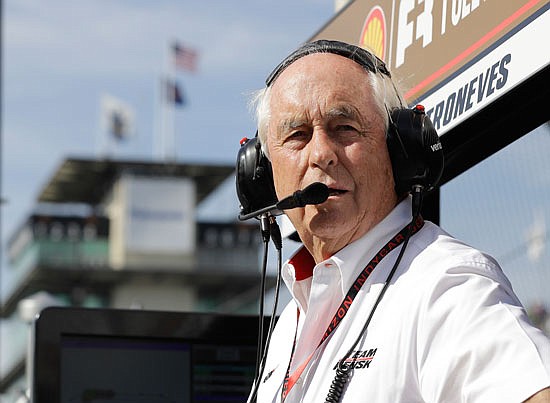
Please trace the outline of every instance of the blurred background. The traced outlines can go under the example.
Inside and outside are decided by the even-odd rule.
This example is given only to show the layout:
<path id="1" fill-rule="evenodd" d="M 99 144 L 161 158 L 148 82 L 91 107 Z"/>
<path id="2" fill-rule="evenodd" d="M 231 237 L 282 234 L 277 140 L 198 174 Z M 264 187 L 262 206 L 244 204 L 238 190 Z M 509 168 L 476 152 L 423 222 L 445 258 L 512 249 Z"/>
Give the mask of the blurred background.
<path id="1" fill-rule="evenodd" d="M 29 321 L 44 307 L 54 305 L 255 314 L 257 310 L 260 273 L 261 241 L 257 221 L 239 222 L 234 170 L 240 138 L 254 136 L 256 126 L 247 104 L 252 92 L 262 87 L 266 76 L 279 61 L 297 46 L 315 35 L 347 2 L 330 0 L 228 1 L 154 0 L 51 0 L 47 2 L 28 0 L 1 0 L 1 137 L 0 402 L 12 402 L 26 388 L 24 369 Z M 550 125 L 545 123 L 445 184 L 440 191 L 440 225 L 453 235 L 495 256 L 536 324 L 550 334 L 550 278 L 547 219 L 550 213 Z M 291 254 L 299 244 L 285 240 L 284 256 Z M 270 263 L 268 286 L 274 284 L 274 264 Z M 280 307 L 289 299 L 284 290 Z"/>

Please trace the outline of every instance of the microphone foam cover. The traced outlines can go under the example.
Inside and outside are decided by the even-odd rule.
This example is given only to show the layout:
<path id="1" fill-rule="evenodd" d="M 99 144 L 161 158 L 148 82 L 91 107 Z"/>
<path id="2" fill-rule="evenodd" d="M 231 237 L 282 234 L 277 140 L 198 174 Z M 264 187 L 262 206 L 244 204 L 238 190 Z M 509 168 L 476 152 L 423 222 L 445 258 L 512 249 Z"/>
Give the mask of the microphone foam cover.
<path id="1" fill-rule="evenodd" d="M 328 187 L 324 184 L 319 182 L 315 182 L 306 187 L 301 194 L 302 207 L 308 204 L 318 204 L 322 203 L 328 199 L 329 195 L 329 191 Z"/>

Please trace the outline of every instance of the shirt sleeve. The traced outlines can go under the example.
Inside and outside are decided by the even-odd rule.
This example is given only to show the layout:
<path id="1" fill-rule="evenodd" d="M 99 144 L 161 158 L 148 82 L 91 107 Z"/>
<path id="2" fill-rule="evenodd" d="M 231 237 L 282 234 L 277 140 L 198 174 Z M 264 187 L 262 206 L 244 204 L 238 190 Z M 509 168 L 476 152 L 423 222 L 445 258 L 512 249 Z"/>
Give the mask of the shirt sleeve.
<path id="1" fill-rule="evenodd" d="M 532 326 L 525 312 L 513 291 L 508 281 L 494 261 L 485 259 L 477 260 L 449 268 L 429 285 L 418 330 L 418 352 L 419 384 L 426 401 L 433 402 L 521 402 L 540 390 L 550 385 L 550 342 L 539 329 Z"/>

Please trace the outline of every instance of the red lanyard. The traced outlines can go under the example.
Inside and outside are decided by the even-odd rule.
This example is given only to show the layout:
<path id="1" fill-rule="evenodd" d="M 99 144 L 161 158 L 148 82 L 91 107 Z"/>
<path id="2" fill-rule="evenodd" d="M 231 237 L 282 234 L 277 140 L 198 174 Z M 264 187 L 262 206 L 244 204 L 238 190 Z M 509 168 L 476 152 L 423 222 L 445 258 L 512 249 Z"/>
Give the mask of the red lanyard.
<path id="1" fill-rule="evenodd" d="M 338 308 L 316 348 L 302 364 L 290 375 L 290 368 L 296 345 L 296 333 L 295 336 L 291 356 L 288 366 L 282 389 L 282 402 L 286 397 L 309 363 L 316 351 L 333 332 L 347 314 L 354 300 L 362 286 L 381 260 L 393 250 L 404 242 L 404 241 L 410 226 L 410 237 L 420 230 L 424 223 L 423 219 L 419 216 L 415 222 L 406 226 L 382 247 L 364 268 L 352 285 Z"/>

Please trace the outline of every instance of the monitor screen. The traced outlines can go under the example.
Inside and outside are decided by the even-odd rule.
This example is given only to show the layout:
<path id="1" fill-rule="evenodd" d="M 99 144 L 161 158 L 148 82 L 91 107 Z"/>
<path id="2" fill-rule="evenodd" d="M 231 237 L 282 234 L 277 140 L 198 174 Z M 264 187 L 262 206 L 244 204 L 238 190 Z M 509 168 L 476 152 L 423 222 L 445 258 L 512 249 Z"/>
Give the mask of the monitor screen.
<path id="1" fill-rule="evenodd" d="M 42 312 L 35 325 L 35 340 L 33 396 L 35 403 L 54 401 L 65 403 L 108 403 L 129 402 L 143 403 L 246 402 L 253 380 L 255 367 L 258 321 L 257 317 L 191 313 L 102 309 L 62 308 L 48 308 Z"/>

